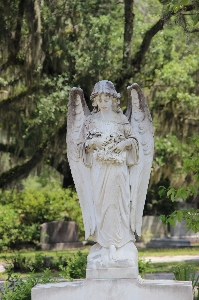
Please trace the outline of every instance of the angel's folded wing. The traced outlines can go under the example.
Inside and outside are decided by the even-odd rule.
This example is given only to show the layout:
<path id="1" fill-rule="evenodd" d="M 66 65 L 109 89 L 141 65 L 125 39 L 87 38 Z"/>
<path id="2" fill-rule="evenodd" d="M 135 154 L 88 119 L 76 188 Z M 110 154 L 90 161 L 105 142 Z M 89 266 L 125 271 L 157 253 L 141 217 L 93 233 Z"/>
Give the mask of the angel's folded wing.
<path id="1" fill-rule="evenodd" d="M 67 144 L 67 154 L 70 167 L 73 178 L 79 199 L 83 217 L 85 232 L 85 238 L 87 238 L 94 233 L 95 227 L 95 218 L 91 187 L 91 182 L 90 169 L 85 166 L 82 160 L 80 153 L 80 149 L 79 142 L 83 139 L 82 134 L 82 128 L 84 124 L 86 118 L 90 113 L 90 112 L 85 101 L 82 89 L 78 88 L 73 88 L 70 93 L 69 104 L 68 102 L 67 125 L 67 136 L 66 140 Z"/>
<path id="2" fill-rule="evenodd" d="M 134 232 L 136 232 L 140 237 L 141 233 L 142 219 L 143 212 L 147 191 L 150 175 L 153 157 L 154 147 L 154 143 L 152 121 L 151 117 L 146 101 L 142 92 L 138 84 L 135 83 L 127 88 L 130 95 L 126 115 L 133 128 L 135 136 L 138 140 L 139 144 L 139 159 L 138 163 L 130 168 L 131 199 L 131 227 Z"/>

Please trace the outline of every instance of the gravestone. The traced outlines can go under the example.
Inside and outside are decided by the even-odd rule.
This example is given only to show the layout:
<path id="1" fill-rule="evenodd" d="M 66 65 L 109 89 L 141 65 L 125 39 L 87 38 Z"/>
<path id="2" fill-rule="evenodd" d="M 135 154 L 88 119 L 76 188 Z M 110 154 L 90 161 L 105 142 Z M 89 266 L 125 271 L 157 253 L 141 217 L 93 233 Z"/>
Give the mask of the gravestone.
<path id="1" fill-rule="evenodd" d="M 162 239 L 160 238 L 152 238 L 146 245 L 147 248 L 171 248 L 186 247 L 190 247 L 190 241 L 185 239 L 181 239 L 167 238 Z"/>
<path id="2" fill-rule="evenodd" d="M 82 242 L 78 242 L 78 228 L 77 224 L 73 221 L 68 222 L 64 221 L 51 221 L 53 222 L 43 223 L 41 226 L 41 241 L 40 239 L 42 251 L 43 250 L 63 250 L 73 248 L 81 247 L 83 246 Z"/>
<path id="3" fill-rule="evenodd" d="M 161 220 L 156 216 L 144 216 L 142 219 L 142 231 L 141 240 L 145 242 L 147 242 L 152 238 L 166 238 L 168 235 L 167 229 L 163 224 Z"/>
<path id="4" fill-rule="evenodd" d="M 198 243 L 199 243 L 199 232 L 195 233 L 191 230 L 187 231 L 186 223 L 183 219 L 182 222 L 176 222 L 175 226 L 172 226 L 170 231 L 171 235 L 171 238 L 175 238 L 175 239 L 179 238 L 180 239 L 184 239 L 189 240 L 191 244 Z"/>

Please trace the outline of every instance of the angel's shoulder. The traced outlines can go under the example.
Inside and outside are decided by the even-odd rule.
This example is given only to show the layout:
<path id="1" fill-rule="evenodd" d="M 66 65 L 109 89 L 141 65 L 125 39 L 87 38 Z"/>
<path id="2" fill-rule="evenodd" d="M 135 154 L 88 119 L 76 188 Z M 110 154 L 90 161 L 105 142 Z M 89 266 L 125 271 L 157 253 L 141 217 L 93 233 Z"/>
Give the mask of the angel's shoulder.
<path id="1" fill-rule="evenodd" d="M 122 113 L 117 114 L 119 115 L 120 119 L 120 121 L 124 124 L 129 124 L 129 122 L 128 118 Z"/>
<path id="2" fill-rule="evenodd" d="M 94 121 L 94 117 L 93 114 L 89 114 L 86 118 L 84 124 L 86 126 L 87 126 L 93 122 Z"/>

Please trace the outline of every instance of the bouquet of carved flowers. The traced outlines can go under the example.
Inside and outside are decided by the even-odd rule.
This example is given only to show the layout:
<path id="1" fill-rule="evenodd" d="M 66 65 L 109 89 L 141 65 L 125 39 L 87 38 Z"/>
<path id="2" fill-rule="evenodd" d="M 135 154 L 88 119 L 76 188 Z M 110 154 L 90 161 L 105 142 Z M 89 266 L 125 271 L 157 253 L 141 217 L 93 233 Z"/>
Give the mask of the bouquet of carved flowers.
<path id="1" fill-rule="evenodd" d="M 117 133 L 119 134 L 112 134 L 106 137 L 103 148 L 101 149 L 96 149 L 93 154 L 95 159 L 98 161 L 108 164 L 116 163 L 117 164 L 123 164 L 126 159 L 126 155 L 125 152 L 117 153 L 114 150 L 116 145 L 123 140 L 125 140 L 125 139 L 124 135 Z M 94 135 L 97 136 L 99 136 L 99 132 L 98 135 Z"/>

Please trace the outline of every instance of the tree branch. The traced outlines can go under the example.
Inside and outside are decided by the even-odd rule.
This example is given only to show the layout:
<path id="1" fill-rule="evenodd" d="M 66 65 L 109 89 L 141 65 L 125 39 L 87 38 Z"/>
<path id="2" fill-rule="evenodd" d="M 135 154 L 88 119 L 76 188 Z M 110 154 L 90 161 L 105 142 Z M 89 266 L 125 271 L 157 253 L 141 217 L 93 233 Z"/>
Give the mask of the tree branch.
<path id="1" fill-rule="evenodd" d="M 25 158 L 25 154 L 23 148 L 18 154 L 16 151 L 16 146 L 14 145 L 8 145 L 1 143 L 0 144 L 0 152 L 8 153 L 18 157 L 21 158 Z"/>
<path id="2" fill-rule="evenodd" d="M 134 76 L 134 75 L 140 71 L 142 62 L 150 46 L 152 40 L 155 35 L 164 28 L 164 24 L 174 15 L 182 11 L 191 11 L 195 9 L 194 5 L 187 5 L 175 13 L 171 11 L 163 15 L 145 34 L 142 42 L 137 52 L 129 65 L 121 72 L 120 71 L 120 76 L 116 81 L 116 87 L 118 91 L 119 91 L 125 82 L 127 80 Z"/>
<path id="3" fill-rule="evenodd" d="M 136 53 L 134 58 L 131 63 L 131 66 L 133 66 L 134 70 L 136 73 L 140 71 L 141 65 L 141 64 L 150 45 L 153 37 L 161 30 L 162 30 L 164 25 L 165 21 L 162 17 L 160 20 L 146 32 L 143 40 L 137 53 Z M 168 16 L 167 19 L 168 20 L 171 16 Z"/>
<path id="4" fill-rule="evenodd" d="M 38 86 L 33 86 L 29 88 L 25 91 L 24 91 L 17 95 L 12 97 L 10 97 L 4 100 L 0 101 L 0 109 L 7 107 L 12 104 L 15 103 L 16 103 L 20 102 L 23 97 L 28 96 L 37 91 L 38 91 Z"/>
<path id="5" fill-rule="evenodd" d="M 1 174 L 0 177 L 0 188 L 5 188 L 9 185 L 16 181 L 18 181 L 22 179 L 27 177 L 30 173 L 42 160 L 48 153 L 50 146 L 55 144 L 57 137 L 62 136 L 66 131 L 66 123 L 64 123 L 59 129 L 50 139 L 43 143 L 43 145 L 37 148 L 37 149 L 32 157 L 22 165 L 18 165 L 14 167 L 8 171 Z"/>

